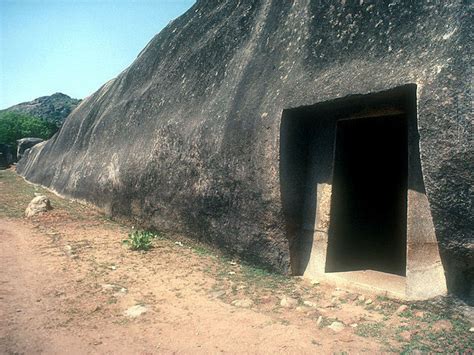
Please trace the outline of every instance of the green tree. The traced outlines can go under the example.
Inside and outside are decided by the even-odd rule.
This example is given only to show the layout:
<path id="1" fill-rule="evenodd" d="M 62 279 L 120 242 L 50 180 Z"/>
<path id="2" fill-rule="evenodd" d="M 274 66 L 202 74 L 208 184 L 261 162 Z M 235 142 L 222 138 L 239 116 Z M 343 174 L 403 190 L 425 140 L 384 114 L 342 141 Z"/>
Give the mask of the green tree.
<path id="1" fill-rule="evenodd" d="M 45 139 L 49 139 L 58 129 L 54 123 L 50 123 L 33 116 L 27 114 L 12 112 L 0 112 L 0 143 L 9 144 L 16 150 L 16 140 L 27 137 L 33 137 Z"/>

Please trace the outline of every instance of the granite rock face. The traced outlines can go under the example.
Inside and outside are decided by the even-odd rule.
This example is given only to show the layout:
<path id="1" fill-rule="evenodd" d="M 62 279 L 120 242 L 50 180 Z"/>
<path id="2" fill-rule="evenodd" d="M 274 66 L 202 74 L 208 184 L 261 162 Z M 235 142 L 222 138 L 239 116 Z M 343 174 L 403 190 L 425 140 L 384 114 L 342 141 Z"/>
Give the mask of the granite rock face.
<path id="1" fill-rule="evenodd" d="M 200 0 L 182 16 L 171 23 L 148 44 L 131 66 L 81 103 L 52 139 L 31 149 L 27 157 L 19 162 L 17 170 L 30 181 L 49 187 L 64 195 L 92 202 L 112 215 L 126 216 L 147 227 L 183 232 L 216 245 L 243 258 L 283 272 L 289 272 L 292 236 L 288 234 L 288 222 L 281 196 L 280 161 L 280 125 L 284 109 L 310 105 L 358 94 L 374 93 L 409 84 L 416 84 L 418 133 L 424 185 L 431 208 L 450 291 L 465 297 L 473 294 L 473 159 L 471 101 L 470 95 L 472 11 L 466 1 L 452 0 L 440 2 L 394 0 L 375 2 L 300 0 L 285 1 L 273 0 Z"/>
<path id="2" fill-rule="evenodd" d="M 20 160 L 26 150 L 29 149 L 35 145 L 40 143 L 43 142 L 43 139 L 39 138 L 26 137 L 28 138 L 24 138 L 17 140 L 17 159 Z"/>

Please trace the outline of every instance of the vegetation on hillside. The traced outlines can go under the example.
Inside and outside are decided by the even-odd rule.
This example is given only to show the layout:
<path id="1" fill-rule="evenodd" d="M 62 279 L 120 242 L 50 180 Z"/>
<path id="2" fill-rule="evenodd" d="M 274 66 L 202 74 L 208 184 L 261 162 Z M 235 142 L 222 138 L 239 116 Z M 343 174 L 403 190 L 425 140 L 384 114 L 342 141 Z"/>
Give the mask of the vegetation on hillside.
<path id="1" fill-rule="evenodd" d="M 66 118 L 77 106 L 81 100 L 71 98 L 67 95 L 60 93 L 56 93 L 52 95 L 40 97 L 28 102 L 23 102 L 8 108 L 0 112 L 0 114 L 7 111 L 12 112 L 21 113 L 33 116 L 54 124 L 59 127 L 61 126 Z"/>
<path id="2" fill-rule="evenodd" d="M 15 148 L 16 148 L 16 140 L 27 137 L 32 137 L 45 139 L 49 139 L 59 128 L 53 123 L 44 121 L 37 117 L 26 114 L 14 112 L 0 112 L 0 144 L 8 144 Z"/>

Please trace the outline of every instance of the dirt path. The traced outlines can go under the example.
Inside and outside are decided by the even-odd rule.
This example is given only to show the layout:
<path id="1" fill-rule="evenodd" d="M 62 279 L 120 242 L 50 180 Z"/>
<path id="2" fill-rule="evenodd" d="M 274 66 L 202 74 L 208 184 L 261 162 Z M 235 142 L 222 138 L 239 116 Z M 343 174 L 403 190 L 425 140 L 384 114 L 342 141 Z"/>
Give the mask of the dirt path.
<path id="1" fill-rule="evenodd" d="M 93 242 L 83 238 L 54 241 L 21 221 L 0 219 L 1 275 L 1 307 L 2 353 L 124 353 L 215 353 L 222 352 L 265 353 L 273 352 L 312 353 L 318 348 L 326 353 L 350 348 L 346 342 L 353 342 L 349 335 L 336 340 L 330 329 L 319 330 L 314 324 L 286 324 L 279 319 L 248 309 L 237 308 L 214 298 L 209 293 L 212 289 L 213 281 L 199 269 L 199 255 L 193 259 L 188 250 L 182 256 L 178 248 L 174 254 L 165 248 L 161 254 L 167 258 L 154 263 L 140 254 L 124 258 L 124 251 L 109 252 L 98 249 Z M 98 227 L 82 227 L 89 238 L 112 238 L 115 233 Z M 145 305 L 147 312 L 135 318 L 128 317 L 122 313 L 134 305 Z M 67 245 L 81 244 L 89 253 L 77 252 L 69 256 Z M 362 341 L 357 345 L 362 349 L 378 349 L 378 345 Z"/>
<path id="2" fill-rule="evenodd" d="M 0 353 L 13 354 L 22 353 L 71 354 L 108 353 L 112 354 L 191 353 L 284 353 L 288 354 L 358 352 L 376 352 L 401 349 L 403 345 L 410 345 L 420 331 L 412 332 L 420 324 L 430 330 L 434 323 L 421 321 L 427 315 L 397 314 L 398 303 L 382 298 L 354 294 L 324 285 L 313 285 L 305 281 L 273 275 L 223 257 L 204 247 L 178 237 L 156 238 L 153 249 L 146 253 L 132 252 L 121 244 L 130 229 L 106 219 L 92 209 L 49 195 L 55 209 L 49 213 L 27 220 L 21 217 L 22 211 L 35 190 L 10 172 L 2 172 L 0 178 L 0 246 Z M 466 326 L 453 319 L 449 326 L 466 331 Z M 343 329 L 337 332 L 328 326 L 338 320 Z M 434 344 L 430 349 L 439 351 Z M 459 344 L 465 347 L 473 343 Z"/>

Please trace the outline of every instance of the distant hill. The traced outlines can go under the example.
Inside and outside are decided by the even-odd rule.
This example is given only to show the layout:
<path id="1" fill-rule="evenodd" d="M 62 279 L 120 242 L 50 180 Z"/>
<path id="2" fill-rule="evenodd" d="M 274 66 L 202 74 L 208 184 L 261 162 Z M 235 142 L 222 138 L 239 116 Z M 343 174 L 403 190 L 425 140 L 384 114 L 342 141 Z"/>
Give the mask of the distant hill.
<path id="1" fill-rule="evenodd" d="M 1 111 L 0 112 L 6 112 L 4 111 L 23 113 L 37 117 L 54 124 L 59 127 L 72 110 L 81 102 L 81 100 L 72 98 L 62 93 L 56 93 L 52 95 L 40 97 L 28 102 L 23 102 Z"/>

